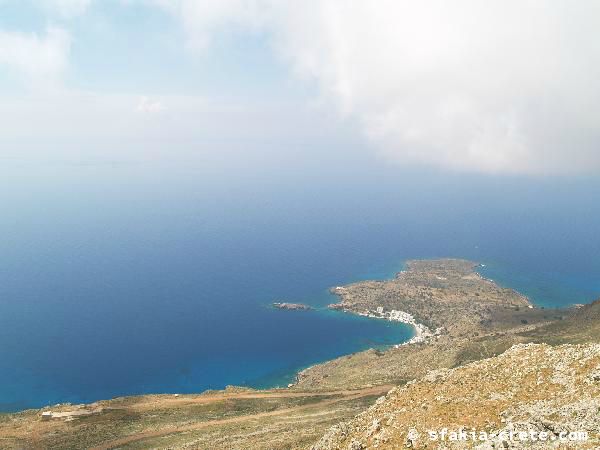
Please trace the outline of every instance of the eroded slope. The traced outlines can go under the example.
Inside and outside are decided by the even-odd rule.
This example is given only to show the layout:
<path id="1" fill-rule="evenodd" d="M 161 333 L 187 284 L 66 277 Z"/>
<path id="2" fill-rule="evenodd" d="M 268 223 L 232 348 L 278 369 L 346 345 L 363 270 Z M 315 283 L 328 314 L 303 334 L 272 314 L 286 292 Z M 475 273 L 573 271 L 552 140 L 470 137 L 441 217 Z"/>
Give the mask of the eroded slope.
<path id="1" fill-rule="evenodd" d="M 375 405 L 351 421 L 335 426 L 314 446 L 313 450 L 351 449 L 444 448 L 462 448 L 477 445 L 483 448 L 514 446 L 518 448 L 524 446 L 523 441 L 496 438 L 492 441 L 440 441 L 439 433 L 444 427 L 453 430 L 466 429 L 498 435 L 500 431 L 534 431 L 547 433 L 546 440 L 527 443 L 538 448 L 551 448 L 569 444 L 576 448 L 598 448 L 600 420 L 600 344 L 552 346 L 544 344 L 521 344 L 496 357 L 469 364 L 460 368 L 432 371 L 422 379 L 394 389 L 377 401 Z M 588 440 L 566 443 L 559 440 L 562 431 L 587 433 Z M 432 440 L 429 431 L 438 431 L 438 440 Z"/>

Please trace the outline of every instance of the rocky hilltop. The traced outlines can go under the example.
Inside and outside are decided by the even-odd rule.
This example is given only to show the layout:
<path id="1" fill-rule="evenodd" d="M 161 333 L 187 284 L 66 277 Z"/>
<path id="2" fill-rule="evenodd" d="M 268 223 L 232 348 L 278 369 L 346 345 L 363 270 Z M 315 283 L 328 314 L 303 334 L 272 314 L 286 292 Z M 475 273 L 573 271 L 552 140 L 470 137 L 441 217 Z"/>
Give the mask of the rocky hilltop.
<path id="1" fill-rule="evenodd" d="M 521 344 L 513 347 L 501 355 L 457 368 L 432 371 L 421 379 L 393 389 L 368 409 L 352 420 L 332 427 L 318 443 L 313 446 L 312 450 L 427 448 L 552 448 L 600 448 L 600 344 L 566 345 L 554 348 L 544 344 Z M 460 435 L 460 430 L 466 430 L 467 434 Z"/>

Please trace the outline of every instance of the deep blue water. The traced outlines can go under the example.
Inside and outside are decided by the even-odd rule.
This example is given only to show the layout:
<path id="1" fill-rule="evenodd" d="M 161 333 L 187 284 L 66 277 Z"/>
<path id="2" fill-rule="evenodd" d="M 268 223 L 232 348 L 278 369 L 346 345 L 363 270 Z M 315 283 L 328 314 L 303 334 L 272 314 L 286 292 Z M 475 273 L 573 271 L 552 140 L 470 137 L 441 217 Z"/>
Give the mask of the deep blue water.
<path id="1" fill-rule="evenodd" d="M 405 259 L 449 256 L 470 258 L 487 264 L 484 273 L 502 284 L 522 290 L 540 305 L 557 306 L 590 301 L 600 295 L 600 210 L 600 183 L 592 179 L 526 179 L 444 175 L 432 172 L 409 173 L 375 165 L 366 172 L 359 165 L 341 172 L 310 167 L 298 172 L 249 173 L 233 175 L 226 169 L 209 171 L 196 166 L 137 164 L 77 165 L 35 165 L 3 162 L 0 172 L 0 410 L 6 411 L 62 402 L 87 402 L 115 396 L 151 392 L 196 392 L 229 384 L 263 386 L 286 384 L 298 369 L 349 352 L 404 341 L 412 332 L 405 326 L 327 311 L 293 312 L 272 310 L 269 303 L 282 299 L 322 306 L 333 300 L 326 291 L 329 287 L 362 279 L 388 277 L 401 268 Z"/>

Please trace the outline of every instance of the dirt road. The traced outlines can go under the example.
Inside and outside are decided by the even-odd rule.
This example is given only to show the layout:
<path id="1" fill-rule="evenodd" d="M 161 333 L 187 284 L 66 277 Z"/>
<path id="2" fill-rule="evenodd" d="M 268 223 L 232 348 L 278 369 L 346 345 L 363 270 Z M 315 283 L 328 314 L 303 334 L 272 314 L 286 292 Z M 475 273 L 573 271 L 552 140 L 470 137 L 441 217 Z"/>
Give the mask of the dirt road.
<path id="1" fill-rule="evenodd" d="M 194 398 L 176 398 L 169 400 L 169 404 L 176 407 L 182 404 L 199 403 L 207 403 L 226 400 L 237 399 L 276 398 L 311 397 L 326 397 L 337 396 L 333 398 L 327 398 L 320 402 L 272 411 L 215 420 L 200 422 L 178 427 L 168 427 L 158 430 L 149 430 L 104 443 L 91 450 L 106 450 L 123 447 L 128 444 L 150 438 L 154 438 L 172 434 L 197 430 L 209 427 L 289 414 L 317 407 L 321 407 L 340 402 L 368 396 L 382 395 L 388 392 L 393 386 L 389 385 L 384 385 L 358 390 L 346 390 L 327 392 L 288 392 L 258 393 L 225 393 Z M 145 408 L 144 404 L 139 407 Z"/>

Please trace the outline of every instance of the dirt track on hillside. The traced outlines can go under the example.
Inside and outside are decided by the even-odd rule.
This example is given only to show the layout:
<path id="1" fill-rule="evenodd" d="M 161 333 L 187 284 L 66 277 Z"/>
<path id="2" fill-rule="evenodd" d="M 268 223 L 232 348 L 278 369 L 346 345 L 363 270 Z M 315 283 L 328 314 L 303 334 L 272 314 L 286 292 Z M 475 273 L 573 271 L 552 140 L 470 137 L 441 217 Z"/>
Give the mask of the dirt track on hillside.
<path id="1" fill-rule="evenodd" d="M 192 399 L 186 398 L 176 398 L 167 400 L 169 406 L 177 407 L 184 404 L 203 403 L 201 404 L 227 400 L 273 398 L 284 398 L 305 397 L 338 396 L 334 398 L 329 398 L 316 403 L 272 411 L 215 420 L 200 422 L 178 427 L 168 427 L 158 430 L 149 430 L 104 443 L 91 450 L 107 450 L 121 447 L 128 444 L 150 438 L 154 438 L 172 434 L 197 430 L 209 427 L 234 423 L 288 414 L 317 407 L 321 407 L 336 403 L 374 395 L 382 395 L 388 392 L 393 386 L 389 385 L 384 385 L 358 390 L 345 390 L 326 392 L 288 392 L 260 393 L 243 393 L 231 394 L 227 393 L 204 396 Z M 145 409 L 152 406 L 143 404 L 137 407 Z"/>

